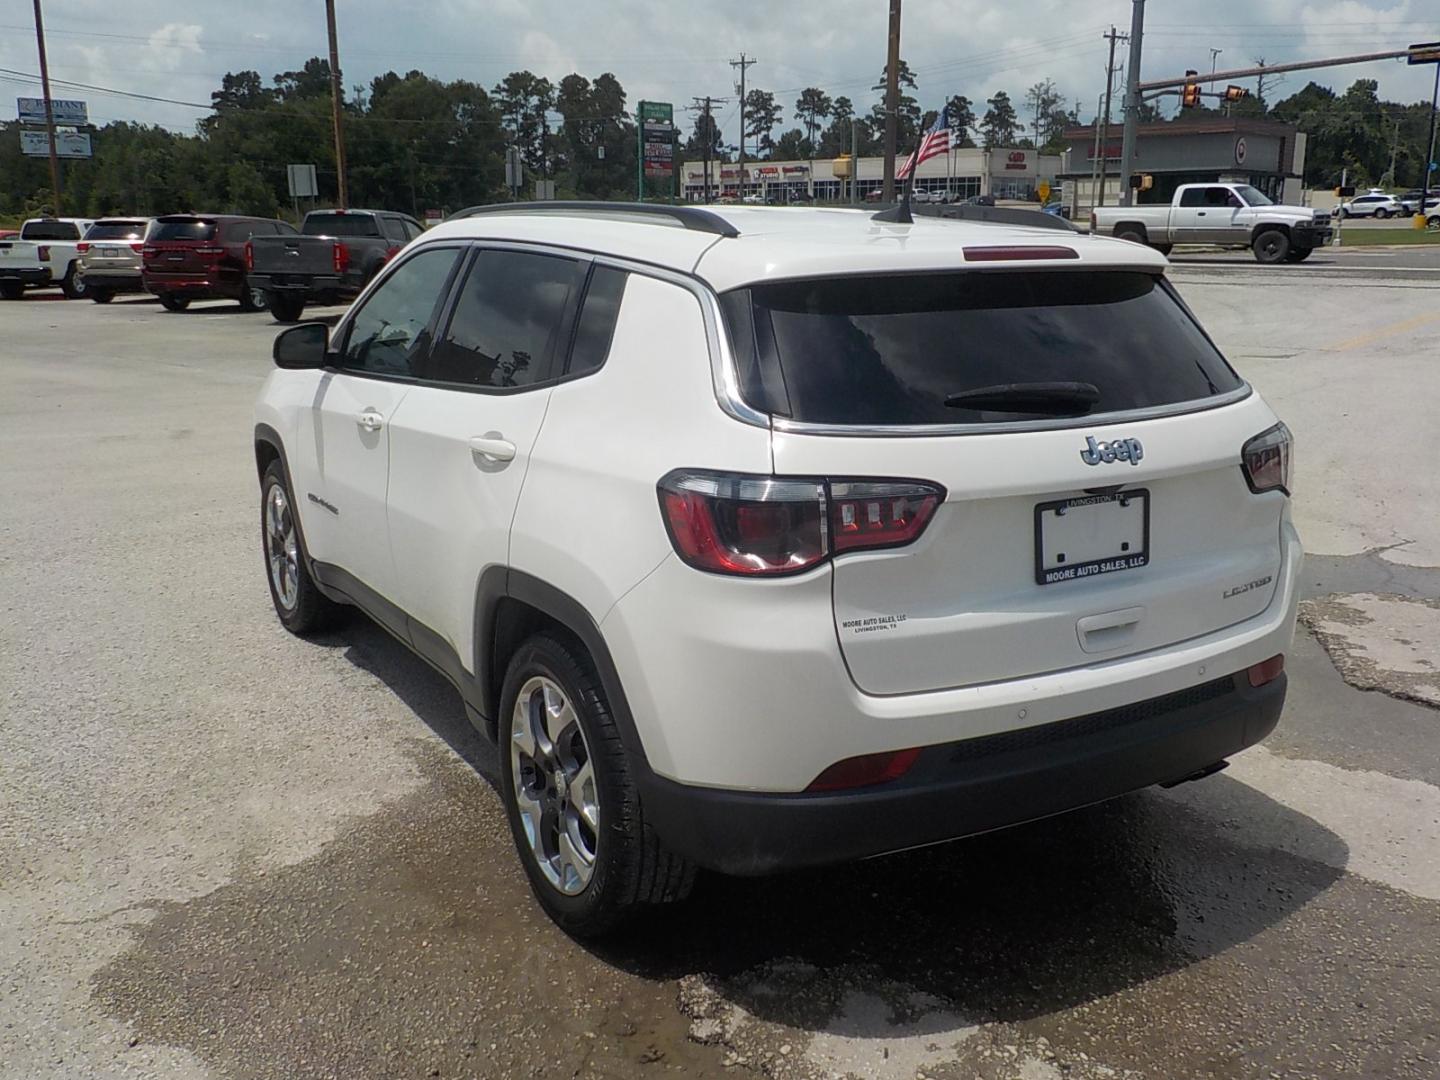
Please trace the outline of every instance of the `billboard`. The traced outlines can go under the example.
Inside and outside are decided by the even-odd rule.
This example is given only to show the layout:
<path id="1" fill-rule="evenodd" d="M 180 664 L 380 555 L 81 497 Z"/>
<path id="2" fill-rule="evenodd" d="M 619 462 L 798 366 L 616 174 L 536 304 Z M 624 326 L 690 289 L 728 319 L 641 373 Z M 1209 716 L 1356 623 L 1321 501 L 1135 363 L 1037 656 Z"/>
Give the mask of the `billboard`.
<path id="1" fill-rule="evenodd" d="M 51 106 L 54 124 L 84 125 L 88 123 L 88 112 L 87 103 L 82 100 L 59 99 L 51 98 Z M 43 124 L 47 123 L 44 98 L 19 97 L 17 101 L 17 111 L 20 123 Z"/>
<path id="2" fill-rule="evenodd" d="M 59 158 L 88 158 L 92 156 L 90 137 L 88 133 L 56 131 L 56 153 Z M 49 157 L 49 140 L 46 131 L 22 131 L 20 132 L 21 142 L 22 155 L 36 157 Z"/>
<path id="3" fill-rule="evenodd" d="M 657 178 L 669 177 L 672 173 L 674 158 L 675 130 L 673 124 L 673 106 L 669 103 L 641 101 L 638 108 L 638 114 L 641 124 L 642 162 L 645 176 Z"/>

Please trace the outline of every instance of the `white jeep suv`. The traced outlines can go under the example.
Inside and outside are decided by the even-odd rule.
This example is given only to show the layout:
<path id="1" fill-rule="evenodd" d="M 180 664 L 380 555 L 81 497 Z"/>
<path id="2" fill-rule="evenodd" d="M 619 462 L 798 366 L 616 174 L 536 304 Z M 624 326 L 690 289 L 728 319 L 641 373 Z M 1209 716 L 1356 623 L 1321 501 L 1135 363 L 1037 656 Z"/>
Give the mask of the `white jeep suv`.
<path id="1" fill-rule="evenodd" d="M 298 635 L 326 627 L 345 604 L 360 607 L 457 685 L 473 723 L 499 742 L 502 793 L 520 856 L 541 904 L 570 933 L 595 936 L 638 907 L 684 896 L 698 867 L 746 875 L 877 855 L 1039 818 L 1150 785 L 1203 777 L 1272 731 L 1282 706 L 1302 547 L 1290 521 L 1291 436 L 1258 394 L 1233 371 L 1166 281 L 1164 257 L 1138 245 L 1052 227 L 808 209 L 550 204 L 477 208 L 429 231 L 392 260 L 334 328 L 306 323 L 282 332 L 257 406 L 255 438 L 266 571 L 279 620 Z"/>

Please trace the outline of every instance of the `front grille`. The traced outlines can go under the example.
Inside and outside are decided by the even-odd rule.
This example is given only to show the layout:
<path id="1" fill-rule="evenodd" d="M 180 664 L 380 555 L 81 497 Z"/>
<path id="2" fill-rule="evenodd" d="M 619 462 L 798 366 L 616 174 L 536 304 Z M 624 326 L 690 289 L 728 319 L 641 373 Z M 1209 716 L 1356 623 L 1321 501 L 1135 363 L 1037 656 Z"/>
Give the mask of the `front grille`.
<path id="1" fill-rule="evenodd" d="M 953 765 L 1009 753 L 1062 743 L 1069 740 L 1088 737 L 1126 727 L 1221 698 L 1235 690 L 1234 677 L 1228 676 L 1150 700 L 1043 725 L 966 740 L 949 747 L 946 760 Z"/>

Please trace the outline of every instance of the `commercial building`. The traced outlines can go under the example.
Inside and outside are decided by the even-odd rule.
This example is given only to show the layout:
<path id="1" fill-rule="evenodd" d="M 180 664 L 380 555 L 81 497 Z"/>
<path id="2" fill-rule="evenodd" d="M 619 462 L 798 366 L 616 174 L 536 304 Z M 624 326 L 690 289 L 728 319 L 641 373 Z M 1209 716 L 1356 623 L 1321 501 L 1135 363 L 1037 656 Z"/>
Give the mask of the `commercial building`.
<path id="1" fill-rule="evenodd" d="M 711 161 L 708 186 L 702 161 L 684 161 L 679 170 L 685 201 L 698 202 L 725 194 L 736 197 L 757 197 L 776 202 L 807 200 L 838 202 L 849 201 L 855 193 L 862 201 L 867 193 L 880 189 L 883 181 L 883 157 L 860 157 L 853 181 L 850 175 L 852 163 L 848 158 L 789 161 L 746 161 L 743 178 L 738 164 Z M 915 171 L 914 190 L 946 194 L 955 199 L 987 194 L 1002 199 L 1033 199 L 1037 185 L 1043 180 L 1054 186 L 1063 161 L 1056 155 L 1042 155 L 1032 148 L 979 149 L 966 147 L 927 160 Z"/>
<path id="2" fill-rule="evenodd" d="M 1294 126 L 1266 119 L 1214 116 L 1138 125 L 1133 173 L 1151 175 L 1154 186 L 1136 195 L 1136 203 L 1168 203 L 1181 183 L 1246 182 L 1276 201 L 1299 205 L 1303 197 L 1302 176 L 1305 162 L 1306 136 Z M 1067 129 L 1063 136 L 1067 145 L 1060 174 L 1062 200 L 1075 217 L 1087 216 L 1103 189 L 1103 205 L 1117 206 L 1122 184 L 1120 169 L 1122 127 L 1118 121 L 1110 124 L 1103 134 L 1104 147 L 1099 146 L 1094 125 Z M 1102 153 L 1108 180 L 1101 187 L 1098 166 Z"/>

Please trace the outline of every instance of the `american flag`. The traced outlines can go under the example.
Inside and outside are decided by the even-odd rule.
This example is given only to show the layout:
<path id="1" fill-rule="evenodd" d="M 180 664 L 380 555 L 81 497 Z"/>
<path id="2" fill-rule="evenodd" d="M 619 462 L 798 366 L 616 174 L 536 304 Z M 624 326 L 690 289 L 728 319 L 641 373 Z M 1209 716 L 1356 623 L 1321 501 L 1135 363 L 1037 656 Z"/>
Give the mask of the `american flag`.
<path id="1" fill-rule="evenodd" d="M 926 131 L 917 150 L 910 155 L 897 172 L 896 178 L 900 180 L 907 179 L 918 165 L 931 158 L 949 152 L 951 145 L 951 133 L 947 105 L 940 113 L 933 125 Z"/>

